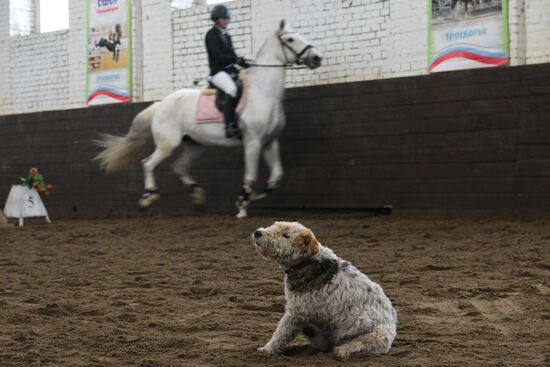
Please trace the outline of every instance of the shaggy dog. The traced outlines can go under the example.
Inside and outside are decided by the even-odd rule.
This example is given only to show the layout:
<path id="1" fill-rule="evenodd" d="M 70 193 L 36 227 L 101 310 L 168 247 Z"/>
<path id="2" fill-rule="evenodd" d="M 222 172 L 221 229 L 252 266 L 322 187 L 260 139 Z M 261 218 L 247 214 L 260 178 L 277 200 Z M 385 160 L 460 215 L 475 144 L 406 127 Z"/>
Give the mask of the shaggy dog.
<path id="1" fill-rule="evenodd" d="M 379 285 L 372 281 L 351 264 L 335 255 L 333 251 L 319 243 L 311 231 L 298 222 L 275 222 L 271 227 L 257 229 L 252 235 L 252 241 L 258 253 L 265 259 L 275 260 L 285 272 L 285 287 L 286 311 L 271 339 L 260 351 L 270 354 L 282 353 L 284 349 L 301 330 L 315 348 L 324 351 L 333 350 L 338 360 L 345 360 L 354 352 L 364 351 L 379 354 L 388 352 L 396 335 L 397 315 L 391 303 Z"/>

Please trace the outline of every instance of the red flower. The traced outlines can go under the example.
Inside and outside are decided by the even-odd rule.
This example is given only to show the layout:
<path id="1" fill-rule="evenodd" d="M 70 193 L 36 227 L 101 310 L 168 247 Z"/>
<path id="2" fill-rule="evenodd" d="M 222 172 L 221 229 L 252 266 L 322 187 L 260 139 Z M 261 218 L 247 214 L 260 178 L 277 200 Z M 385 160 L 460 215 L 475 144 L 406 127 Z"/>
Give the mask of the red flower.
<path id="1" fill-rule="evenodd" d="M 34 167 L 32 167 L 29 169 L 29 173 L 34 175 L 35 174 L 39 173 L 38 172 L 38 168 Z"/>

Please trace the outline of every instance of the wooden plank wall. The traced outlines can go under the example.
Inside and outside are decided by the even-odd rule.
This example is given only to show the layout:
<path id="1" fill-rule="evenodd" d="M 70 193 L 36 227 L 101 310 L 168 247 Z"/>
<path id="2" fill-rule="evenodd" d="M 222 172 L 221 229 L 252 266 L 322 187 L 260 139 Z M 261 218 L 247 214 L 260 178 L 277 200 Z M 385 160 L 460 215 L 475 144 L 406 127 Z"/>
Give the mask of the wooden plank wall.
<path id="1" fill-rule="evenodd" d="M 432 209 L 550 209 L 550 64 L 528 66 L 451 72 L 425 76 L 288 89 L 286 95 L 287 127 L 282 138 L 282 152 L 286 175 L 280 190 L 272 197 L 256 205 L 265 208 L 349 208 L 358 209 L 390 204 L 397 208 Z M 55 188 L 55 192 L 45 200 L 49 209 L 59 215 L 133 213 L 143 185 L 141 169 L 137 162 L 124 172 L 106 176 L 92 160 L 99 150 L 91 143 L 101 133 L 125 133 L 133 116 L 149 103 L 131 104 L 17 115 L 0 116 L 0 201 L 4 202 L 10 186 L 32 166 L 38 166 Z M 230 211 L 240 187 L 242 174 L 242 149 L 228 150 L 212 147 L 198 162 L 194 172 L 209 194 L 207 208 L 212 211 Z M 157 178 L 163 196 L 155 211 L 176 213 L 188 211 L 190 206 L 186 191 L 170 171 L 168 162 L 160 166 Z"/>

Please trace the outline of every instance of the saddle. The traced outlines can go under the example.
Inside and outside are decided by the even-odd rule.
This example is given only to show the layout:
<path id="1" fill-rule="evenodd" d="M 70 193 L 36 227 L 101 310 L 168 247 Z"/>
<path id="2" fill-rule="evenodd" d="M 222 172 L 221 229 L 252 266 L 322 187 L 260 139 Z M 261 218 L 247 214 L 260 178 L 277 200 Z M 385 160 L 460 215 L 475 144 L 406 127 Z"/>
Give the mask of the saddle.
<path id="1" fill-rule="evenodd" d="M 209 82 L 209 87 L 202 90 L 198 102 L 196 119 L 197 123 L 205 123 L 224 122 L 223 111 L 224 98 L 225 92 L 217 88 Z M 237 97 L 237 103 L 236 113 L 239 117 L 246 103 L 247 86 L 246 79 L 246 72 L 242 71 L 234 79 L 238 88 Z"/>

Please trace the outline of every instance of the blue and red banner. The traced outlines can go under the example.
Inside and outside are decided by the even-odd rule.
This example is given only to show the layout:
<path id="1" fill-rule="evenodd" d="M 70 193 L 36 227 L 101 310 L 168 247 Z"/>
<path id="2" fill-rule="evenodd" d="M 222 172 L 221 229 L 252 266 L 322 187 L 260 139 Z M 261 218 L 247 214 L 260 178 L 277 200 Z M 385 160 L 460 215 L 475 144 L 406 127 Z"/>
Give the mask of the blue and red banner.
<path id="1" fill-rule="evenodd" d="M 131 10 L 131 0 L 88 0 L 88 28 L 87 78 L 86 105 L 94 105 L 112 103 L 129 102 L 131 98 L 132 75 Z"/>
<path id="2" fill-rule="evenodd" d="M 428 71 L 433 72 L 499 66 L 508 64 L 510 54 L 509 50 L 508 31 L 507 0 L 430 0 L 429 64 Z"/>

